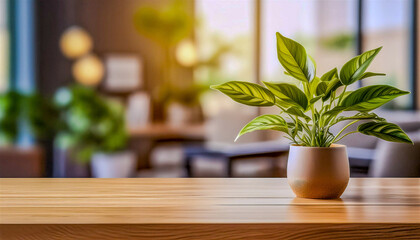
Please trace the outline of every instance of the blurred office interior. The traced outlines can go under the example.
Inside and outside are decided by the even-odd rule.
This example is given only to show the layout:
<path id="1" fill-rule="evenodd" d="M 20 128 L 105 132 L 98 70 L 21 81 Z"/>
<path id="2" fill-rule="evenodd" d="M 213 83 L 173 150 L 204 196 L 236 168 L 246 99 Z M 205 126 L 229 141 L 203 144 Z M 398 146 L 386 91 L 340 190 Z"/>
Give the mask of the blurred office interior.
<path id="1" fill-rule="evenodd" d="M 288 141 L 277 132 L 261 131 L 248 134 L 234 142 L 237 133 L 249 121 L 262 113 L 275 113 L 275 109 L 246 107 L 209 88 L 210 85 L 236 80 L 258 83 L 265 81 L 291 81 L 277 59 L 275 33 L 279 32 L 300 42 L 316 60 L 319 74 L 341 66 L 351 58 L 367 50 L 384 46 L 369 70 L 386 73 L 386 77 L 374 77 L 361 81 L 357 87 L 370 84 L 387 84 L 412 93 L 394 100 L 377 110 L 386 120 L 399 124 L 409 135 L 416 144 L 391 143 L 356 133 L 341 141 L 348 146 L 352 177 L 420 177 L 420 122 L 419 7 L 415 0 L 119 0 L 0 0 L 0 177 L 286 177 Z"/>

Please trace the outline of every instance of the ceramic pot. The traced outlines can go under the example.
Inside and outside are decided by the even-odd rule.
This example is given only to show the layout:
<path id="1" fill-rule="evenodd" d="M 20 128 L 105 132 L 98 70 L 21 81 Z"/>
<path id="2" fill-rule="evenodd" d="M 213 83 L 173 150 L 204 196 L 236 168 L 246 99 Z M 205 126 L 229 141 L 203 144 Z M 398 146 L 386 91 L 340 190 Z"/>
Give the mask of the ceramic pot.
<path id="1" fill-rule="evenodd" d="M 134 154 L 130 152 L 122 152 L 118 153 L 109 154 L 101 153 L 93 154 L 91 164 L 92 172 L 92 176 L 98 178 L 123 178 L 132 177 L 136 167 L 136 159 Z"/>
<path id="2" fill-rule="evenodd" d="M 289 155 L 287 169 L 287 177 L 289 185 L 297 197 L 310 198 L 317 198 L 326 199 L 339 198 L 346 189 L 349 179 L 350 173 L 349 168 L 349 164 L 346 147 L 343 145 L 334 144 L 329 147 L 308 147 L 291 145 Z"/>

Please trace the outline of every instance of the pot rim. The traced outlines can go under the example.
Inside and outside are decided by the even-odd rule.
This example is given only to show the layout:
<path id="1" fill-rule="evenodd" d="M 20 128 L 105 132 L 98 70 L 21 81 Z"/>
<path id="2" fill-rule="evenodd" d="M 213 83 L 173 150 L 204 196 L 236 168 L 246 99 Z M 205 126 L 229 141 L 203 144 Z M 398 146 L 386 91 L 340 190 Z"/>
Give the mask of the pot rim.
<path id="1" fill-rule="evenodd" d="M 342 148 L 346 148 L 346 145 L 340 144 L 331 144 L 331 146 L 329 147 L 313 147 L 305 146 L 301 146 L 294 144 L 290 144 L 290 148 L 298 148 L 315 149 L 333 149 Z"/>

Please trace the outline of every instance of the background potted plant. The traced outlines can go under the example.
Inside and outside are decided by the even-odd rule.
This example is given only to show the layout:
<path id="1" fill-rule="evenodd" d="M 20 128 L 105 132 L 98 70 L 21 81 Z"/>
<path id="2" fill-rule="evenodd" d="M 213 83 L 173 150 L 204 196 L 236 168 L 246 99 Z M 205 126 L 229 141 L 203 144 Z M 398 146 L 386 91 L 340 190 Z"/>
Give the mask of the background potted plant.
<path id="1" fill-rule="evenodd" d="M 61 126 L 57 137 L 57 141 L 60 147 L 70 149 L 73 157 L 77 160 L 85 163 L 91 161 L 92 173 L 94 177 L 109 178 L 131 177 L 136 166 L 136 160 L 133 154 L 125 149 L 127 142 L 127 136 L 125 127 L 124 110 L 120 104 L 114 101 L 105 98 L 96 93 L 94 89 L 87 87 L 76 85 L 71 87 L 62 89 L 57 92 L 55 99 L 60 111 Z"/>
<path id="2" fill-rule="evenodd" d="M 161 7 L 147 6 L 143 6 L 138 9 L 134 16 L 134 24 L 139 33 L 157 43 L 162 50 L 163 59 L 161 64 L 162 74 L 161 79 L 158 78 L 158 83 L 153 86 L 152 92 L 154 119 L 160 121 L 164 119 L 165 115 L 169 115 L 171 106 L 175 101 L 172 101 L 175 93 L 174 85 L 176 85 L 176 80 L 180 77 L 179 72 L 179 67 L 176 61 L 175 52 L 177 44 L 183 40 L 191 36 L 194 24 L 194 17 L 186 11 L 184 1 L 175 0 L 166 6 Z M 193 85 L 192 81 L 184 84 L 187 85 Z"/>
<path id="3" fill-rule="evenodd" d="M 292 189 L 298 197 L 315 198 L 339 198 L 344 191 L 349 181 L 349 164 L 345 145 L 336 144 L 339 140 L 348 135 L 356 132 L 377 137 L 388 141 L 408 143 L 413 143 L 400 127 L 381 118 L 371 111 L 395 98 L 410 93 L 387 85 L 376 85 L 363 87 L 353 91 L 347 91 L 348 86 L 363 79 L 374 76 L 386 75 L 381 73 L 366 72 L 367 68 L 382 48 L 373 49 L 353 58 L 342 66 L 340 71 L 335 68 L 322 75 L 319 79 L 316 75 L 316 63 L 306 52 L 305 48 L 298 43 L 277 33 L 277 52 L 279 61 L 289 75 L 298 80 L 296 85 L 285 83 L 272 83 L 264 82 L 265 87 L 253 83 L 234 81 L 211 87 L 220 91 L 239 103 L 257 107 L 276 106 L 280 109 L 280 114 L 262 115 L 252 120 L 241 130 L 238 136 L 257 130 L 263 130 L 270 129 L 284 132 L 291 143 L 287 171 L 288 182 Z M 350 121 L 342 130 L 335 135 L 329 131 L 331 127 L 342 121 Z M 358 126 L 357 131 L 350 132 L 343 134 L 345 129 L 362 120 L 368 120 Z M 350 116 L 342 116 L 343 112 L 355 113 Z"/>
<path id="4" fill-rule="evenodd" d="M 34 92 L 34 93 L 23 95 L 21 101 L 23 116 L 29 124 L 32 135 L 36 139 L 36 144 L 42 147 L 45 158 L 45 161 L 43 165 L 45 166 L 44 173 L 47 177 L 53 176 L 54 156 L 54 139 L 60 126 L 58 121 L 59 117 L 59 110 L 50 97 L 42 96 L 41 94 Z"/>
<path id="5" fill-rule="evenodd" d="M 209 85 L 191 84 L 185 86 L 175 86 L 171 87 L 171 92 L 167 94 L 168 98 L 167 115 L 166 117 L 169 124 L 177 126 L 180 125 L 184 125 L 192 123 L 195 119 L 194 120 L 194 116 L 201 116 L 200 101 L 200 97 L 204 92 L 208 90 Z"/>

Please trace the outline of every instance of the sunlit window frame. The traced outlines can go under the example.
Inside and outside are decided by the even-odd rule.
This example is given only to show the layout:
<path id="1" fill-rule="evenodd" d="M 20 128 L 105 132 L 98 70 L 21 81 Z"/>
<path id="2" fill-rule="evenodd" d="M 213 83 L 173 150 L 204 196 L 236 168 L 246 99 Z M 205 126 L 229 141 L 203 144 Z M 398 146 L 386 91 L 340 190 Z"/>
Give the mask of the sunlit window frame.
<path id="1" fill-rule="evenodd" d="M 418 19 L 417 15 L 418 13 L 419 7 L 416 0 L 410 0 L 410 6 L 411 12 L 409 17 L 410 29 L 410 34 L 409 38 L 410 40 L 409 49 L 412 51 L 409 51 L 410 56 L 409 60 L 409 78 L 411 89 L 411 93 L 410 97 L 411 105 L 409 108 L 412 110 L 417 110 L 420 105 L 420 96 L 418 92 L 420 89 L 418 88 L 419 84 L 417 64 L 418 64 Z M 255 10 L 256 8 L 255 17 L 255 27 L 256 37 L 255 41 L 256 47 L 256 59 L 257 59 L 255 67 L 256 77 L 258 81 L 261 79 L 260 70 L 261 42 L 261 21 L 262 17 L 261 10 L 261 5 L 263 0 L 255 0 Z M 363 4 L 364 0 L 357 0 L 357 15 L 356 19 L 357 23 L 356 36 L 356 54 L 358 55 L 365 51 L 363 44 Z M 358 86 L 359 88 L 363 86 L 362 81 L 358 81 Z"/>

